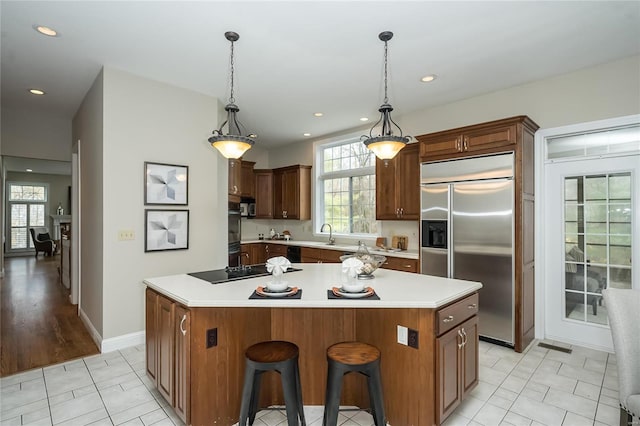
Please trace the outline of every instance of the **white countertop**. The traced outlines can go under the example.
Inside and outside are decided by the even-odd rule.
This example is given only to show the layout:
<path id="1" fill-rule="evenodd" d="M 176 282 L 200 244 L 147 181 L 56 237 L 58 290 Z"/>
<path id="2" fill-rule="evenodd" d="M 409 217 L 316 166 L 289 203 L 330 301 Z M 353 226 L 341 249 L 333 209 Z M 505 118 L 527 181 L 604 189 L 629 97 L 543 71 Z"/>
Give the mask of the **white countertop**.
<path id="1" fill-rule="evenodd" d="M 245 240 L 241 241 L 241 244 L 259 243 L 276 244 L 314 248 L 350 252 L 356 252 L 358 249 L 358 245 L 338 244 L 330 245 L 325 242 L 314 241 L 294 240 L 287 241 L 285 240 L 276 240 L 266 239 L 264 240 Z M 417 250 L 392 251 L 388 251 L 377 248 L 378 247 L 367 246 L 367 250 L 372 254 L 381 254 L 390 257 L 396 257 L 412 259 L 419 259 L 419 254 Z"/>
<path id="2" fill-rule="evenodd" d="M 481 283 L 383 269 L 379 269 L 374 272 L 375 279 L 365 281 L 365 285 L 373 288 L 381 300 L 368 300 L 346 299 L 336 300 L 327 298 L 327 290 L 334 286 L 340 287 L 343 276 L 340 264 L 330 264 L 303 263 L 292 265 L 303 270 L 285 274 L 284 278 L 291 287 L 296 286 L 303 290 L 301 299 L 276 298 L 248 300 L 249 297 L 258 286 L 264 286 L 271 278 L 266 276 L 215 284 L 184 274 L 144 279 L 144 284 L 164 295 L 188 307 L 276 307 L 309 308 L 438 308 L 474 292 L 482 287 Z"/>

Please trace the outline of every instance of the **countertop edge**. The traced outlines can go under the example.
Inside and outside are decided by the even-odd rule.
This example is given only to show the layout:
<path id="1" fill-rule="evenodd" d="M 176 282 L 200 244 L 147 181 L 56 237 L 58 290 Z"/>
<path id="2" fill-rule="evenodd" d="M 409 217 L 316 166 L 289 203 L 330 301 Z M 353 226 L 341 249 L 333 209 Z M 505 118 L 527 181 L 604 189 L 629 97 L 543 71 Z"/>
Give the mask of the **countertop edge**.
<path id="1" fill-rule="evenodd" d="M 315 248 L 328 250 L 356 252 L 358 245 L 339 244 L 331 245 L 317 241 L 293 240 L 274 240 L 266 239 L 264 240 L 242 240 L 240 244 L 253 244 L 257 243 L 276 244 L 291 246 L 297 246 L 309 248 Z M 367 248 L 371 254 L 379 254 L 390 257 L 404 258 L 418 260 L 419 258 L 419 253 L 417 250 L 393 251 L 389 251 L 377 250 L 373 247 L 367 246 Z"/>

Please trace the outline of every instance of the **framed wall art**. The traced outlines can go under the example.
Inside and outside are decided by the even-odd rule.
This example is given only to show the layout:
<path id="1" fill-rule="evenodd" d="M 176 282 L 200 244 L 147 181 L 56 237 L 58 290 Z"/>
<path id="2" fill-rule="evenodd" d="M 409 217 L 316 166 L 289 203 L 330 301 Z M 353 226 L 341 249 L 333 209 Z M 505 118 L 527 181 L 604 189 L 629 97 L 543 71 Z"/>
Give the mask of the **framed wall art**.
<path id="1" fill-rule="evenodd" d="M 172 250 L 188 249 L 189 235 L 189 210 L 145 210 L 145 252 Z"/>
<path id="2" fill-rule="evenodd" d="M 144 205 L 179 205 L 186 206 L 188 203 L 188 166 L 174 165 L 169 164 L 144 162 Z"/>

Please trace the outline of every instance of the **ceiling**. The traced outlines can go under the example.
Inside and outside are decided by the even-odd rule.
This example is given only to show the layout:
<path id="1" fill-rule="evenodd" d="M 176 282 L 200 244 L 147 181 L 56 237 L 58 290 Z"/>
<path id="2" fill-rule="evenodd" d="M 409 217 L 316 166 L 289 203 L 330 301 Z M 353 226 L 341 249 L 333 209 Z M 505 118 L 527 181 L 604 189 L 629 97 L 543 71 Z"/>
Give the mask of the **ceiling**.
<path id="1" fill-rule="evenodd" d="M 370 126 L 378 117 L 377 108 L 383 101 L 382 69 L 383 43 L 377 38 L 380 31 L 391 30 L 396 34 L 389 44 L 389 97 L 396 116 L 633 55 L 640 54 L 640 2 L 590 1 L 435 2 L 425 1 L 301 1 L 295 2 L 247 1 L 1 1 L 1 106 L 45 110 L 71 119 L 103 65 L 220 98 L 225 104 L 229 94 L 229 44 L 223 32 L 231 30 L 241 34 L 236 46 L 236 102 L 241 110 L 238 116 L 248 130 L 259 135 L 257 142 L 267 147 L 304 140 L 306 131 L 315 138 L 364 126 L 359 118 L 368 117 Z M 59 37 L 43 37 L 32 28 L 42 24 L 58 30 Z M 439 77 L 432 83 L 420 83 L 421 76 L 434 73 Z M 27 93 L 34 86 L 48 93 L 38 97 Z M 313 112 L 324 112 L 324 117 L 314 117 Z"/>

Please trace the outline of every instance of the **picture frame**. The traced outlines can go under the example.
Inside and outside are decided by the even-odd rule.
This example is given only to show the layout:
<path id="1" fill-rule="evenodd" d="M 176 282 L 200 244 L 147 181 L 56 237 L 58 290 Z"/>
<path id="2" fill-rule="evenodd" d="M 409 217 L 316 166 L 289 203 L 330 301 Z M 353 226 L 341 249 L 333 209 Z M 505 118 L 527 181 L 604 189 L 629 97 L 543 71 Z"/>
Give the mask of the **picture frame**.
<path id="1" fill-rule="evenodd" d="M 144 162 L 144 205 L 175 205 L 184 206 L 188 205 L 188 166 L 149 162 Z"/>
<path id="2" fill-rule="evenodd" d="M 170 250 L 181 250 L 188 249 L 189 245 L 189 210 L 165 210 L 147 209 L 145 212 L 145 252 L 163 251 Z"/>

